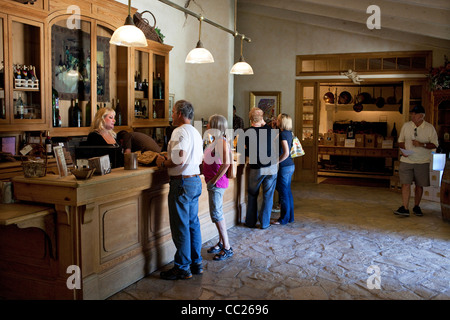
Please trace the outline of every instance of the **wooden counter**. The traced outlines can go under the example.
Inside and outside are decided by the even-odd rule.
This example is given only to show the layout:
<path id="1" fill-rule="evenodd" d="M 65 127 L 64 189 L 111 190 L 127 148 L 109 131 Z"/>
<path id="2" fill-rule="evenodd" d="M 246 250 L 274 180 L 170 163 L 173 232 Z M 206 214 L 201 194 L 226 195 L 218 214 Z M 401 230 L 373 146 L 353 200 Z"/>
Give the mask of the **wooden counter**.
<path id="1" fill-rule="evenodd" d="M 21 278 L 26 285 L 14 289 L 14 293 L 1 298 L 53 299 L 104 299 L 173 260 L 175 250 L 170 231 L 168 209 L 168 196 L 169 188 L 167 172 L 140 166 L 138 170 L 113 169 L 111 173 L 104 176 L 95 176 L 88 180 L 76 180 L 74 176 L 62 178 L 52 174 L 41 178 L 26 178 L 18 176 L 13 178 L 14 195 L 16 199 L 37 204 L 51 205 L 55 209 L 56 241 L 56 257 L 48 259 L 48 273 L 44 276 L 31 272 L 22 277 L 12 271 L 2 275 L 0 282 Z M 241 165 L 238 170 L 238 177 L 232 180 L 224 196 L 224 212 L 227 226 L 231 227 L 241 220 L 241 214 L 245 214 L 245 171 Z M 203 243 L 217 235 L 217 231 L 209 216 L 208 196 L 205 183 L 202 176 L 203 186 L 202 194 L 199 200 L 199 214 Z M 78 266 L 81 270 L 81 289 L 68 289 L 66 282 L 74 273 L 66 271 L 69 266 Z M 24 247 L 30 240 L 25 233 L 21 241 Z M 9 265 L 24 263 L 22 262 L 8 261 Z"/>

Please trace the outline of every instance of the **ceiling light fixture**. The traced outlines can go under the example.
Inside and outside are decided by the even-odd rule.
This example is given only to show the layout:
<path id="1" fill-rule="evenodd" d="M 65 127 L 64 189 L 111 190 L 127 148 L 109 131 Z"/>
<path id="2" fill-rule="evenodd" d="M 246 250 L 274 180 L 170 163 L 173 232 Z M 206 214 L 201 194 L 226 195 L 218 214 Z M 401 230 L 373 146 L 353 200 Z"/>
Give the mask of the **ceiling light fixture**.
<path id="1" fill-rule="evenodd" d="M 243 34 L 241 37 L 241 45 L 239 62 L 233 65 L 233 66 L 230 72 L 231 74 L 244 75 L 254 75 L 253 70 L 251 66 L 246 62 L 245 61 L 243 55 L 243 41 L 245 37 Z"/>
<path id="2" fill-rule="evenodd" d="M 198 18 L 199 22 L 199 40 L 198 40 L 196 48 L 195 48 L 189 52 L 186 58 L 185 63 L 199 64 L 206 63 L 213 63 L 214 59 L 212 55 L 208 50 L 203 47 L 203 43 L 201 41 L 201 27 L 203 19 L 204 19 L 202 15 Z"/>
<path id="3" fill-rule="evenodd" d="M 144 34 L 140 29 L 136 27 L 131 16 L 131 0 L 128 0 L 128 15 L 125 21 L 124 25 L 115 30 L 110 40 L 110 44 L 121 46 L 130 47 L 147 47 L 147 40 Z"/>

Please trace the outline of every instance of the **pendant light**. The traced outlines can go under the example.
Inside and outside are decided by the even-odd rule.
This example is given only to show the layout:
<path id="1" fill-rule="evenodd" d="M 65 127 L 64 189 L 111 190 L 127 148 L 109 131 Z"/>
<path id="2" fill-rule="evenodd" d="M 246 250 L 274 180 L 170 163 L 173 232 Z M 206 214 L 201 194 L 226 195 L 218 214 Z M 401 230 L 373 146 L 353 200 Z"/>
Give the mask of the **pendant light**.
<path id="1" fill-rule="evenodd" d="M 136 27 L 131 16 L 131 0 L 128 0 L 128 15 L 125 21 L 124 25 L 115 30 L 110 40 L 110 44 L 121 46 L 130 47 L 147 47 L 147 40 L 144 34 L 140 29 Z"/>
<path id="2" fill-rule="evenodd" d="M 230 72 L 231 74 L 244 75 L 254 75 L 253 70 L 251 66 L 246 62 L 245 61 L 243 55 L 243 41 L 245 37 L 243 34 L 241 37 L 241 45 L 239 62 L 233 65 L 233 66 Z"/>
<path id="3" fill-rule="evenodd" d="M 203 18 L 203 16 L 199 16 L 199 40 L 197 44 L 196 48 L 195 48 L 189 52 L 186 58 L 185 63 L 199 64 L 202 63 L 213 63 L 214 59 L 212 55 L 208 50 L 204 48 L 202 43 L 201 40 L 201 25 Z"/>

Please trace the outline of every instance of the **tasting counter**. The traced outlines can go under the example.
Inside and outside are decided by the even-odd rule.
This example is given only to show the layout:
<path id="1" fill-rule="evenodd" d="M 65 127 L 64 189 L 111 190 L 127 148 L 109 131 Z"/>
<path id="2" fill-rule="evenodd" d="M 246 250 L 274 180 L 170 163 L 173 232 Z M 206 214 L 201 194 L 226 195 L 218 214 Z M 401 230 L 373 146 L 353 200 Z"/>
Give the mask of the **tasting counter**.
<path id="1" fill-rule="evenodd" d="M 171 236 L 168 209 L 169 178 L 166 170 L 160 170 L 155 167 L 140 167 L 136 170 L 113 169 L 108 175 L 95 176 L 88 180 L 77 180 L 71 175 L 63 178 L 49 174 L 40 178 L 28 178 L 17 176 L 13 178 L 14 197 L 21 202 L 12 205 L 40 205 L 49 210 L 39 209 L 40 216 L 46 214 L 46 227 L 34 227 L 22 228 L 14 223 L 14 219 L 5 219 L 9 226 L 0 225 L 0 235 L 10 240 L 12 248 L 1 246 L 0 271 L 0 298 L 29 299 L 104 299 L 108 297 L 173 260 L 175 249 Z M 224 195 L 224 213 L 228 228 L 238 223 L 245 212 L 246 169 L 239 165 L 237 178 L 230 180 L 230 184 Z M 217 229 L 210 219 L 206 184 L 202 175 L 203 188 L 199 203 L 199 214 L 203 243 L 217 235 Z M 76 278 L 78 266 L 81 272 L 80 281 Z M 32 248 L 37 248 L 40 254 L 32 254 Z M 26 220 L 24 213 L 21 219 Z"/>

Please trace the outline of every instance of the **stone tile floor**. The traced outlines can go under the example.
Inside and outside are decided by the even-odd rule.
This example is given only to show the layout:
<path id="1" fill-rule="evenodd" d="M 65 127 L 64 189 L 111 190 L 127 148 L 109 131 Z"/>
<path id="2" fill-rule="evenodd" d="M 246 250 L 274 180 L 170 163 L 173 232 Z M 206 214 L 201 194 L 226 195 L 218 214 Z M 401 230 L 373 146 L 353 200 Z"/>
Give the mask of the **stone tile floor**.
<path id="1" fill-rule="evenodd" d="M 386 300 L 394 299 L 409 300 L 450 300 L 450 223 L 443 221 L 439 203 L 423 200 L 421 206 L 425 216 L 419 218 L 413 214 L 407 218 L 395 216 L 392 212 L 401 205 L 401 195 L 386 188 L 381 188 L 341 185 L 293 183 L 295 207 L 295 222 L 284 226 L 272 226 L 266 230 L 252 229 L 239 225 L 229 229 L 230 240 L 235 254 L 230 260 L 220 262 L 211 260 L 213 256 L 205 251 L 217 242 L 217 237 L 203 244 L 203 254 L 205 271 L 203 275 L 195 275 L 189 280 L 166 281 L 159 278 L 159 273 L 172 267 L 171 263 L 112 296 L 109 300 L 216 300 L 234 299 L 241 300 Z M 380 289 L 376 289 L 378 277 Z M 275 219 L 279 214 L 272 214 Z"/>

